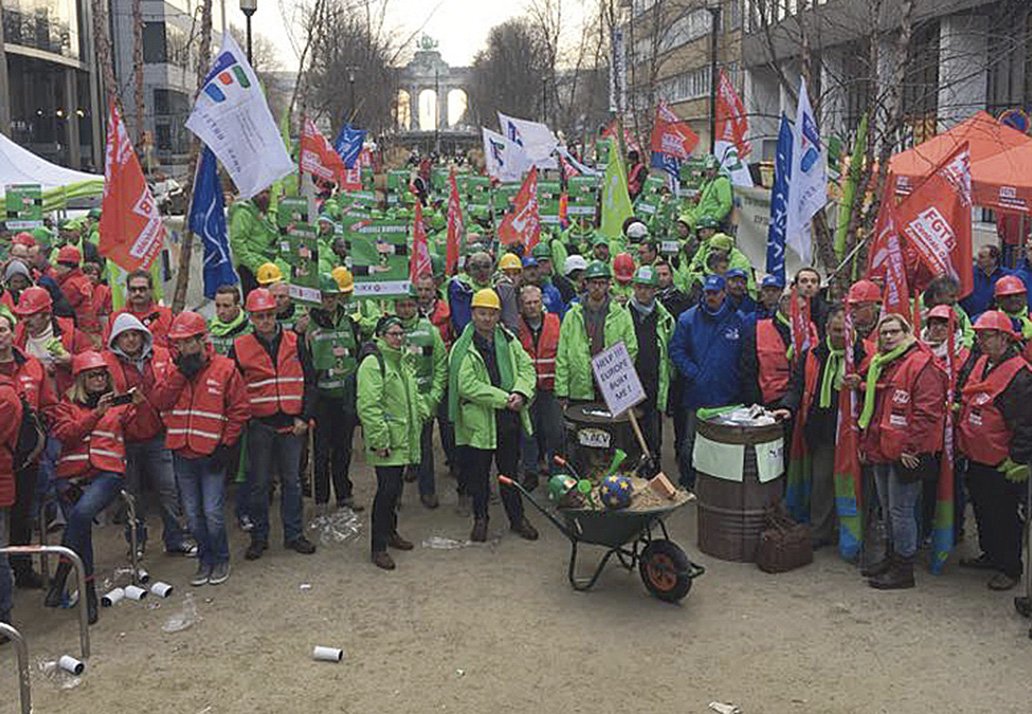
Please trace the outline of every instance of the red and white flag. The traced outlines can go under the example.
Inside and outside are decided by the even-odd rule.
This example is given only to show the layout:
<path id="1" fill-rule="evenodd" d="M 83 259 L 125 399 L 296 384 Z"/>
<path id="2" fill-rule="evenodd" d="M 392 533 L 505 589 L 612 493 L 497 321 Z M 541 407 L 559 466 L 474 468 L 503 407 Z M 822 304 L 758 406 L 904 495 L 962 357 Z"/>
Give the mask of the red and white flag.
<path id="1" fill-rule="evenodd" d="M 883 203 L 879 216 L 875 241 L 880 254 L 877 259 L 881 261 L 884 281 L 883 311 L 887 314 L 896 314 L 904 316 L 908 321 L 912 321 L 909 284 L 905 259 L 900 237 L 898 233 L 895 213 L 896 209 L 890 202 Z"/>
<path id="2" fill-rule="evenodd" d="M 333 181 L 343 185 L 345 181 L 346 168 L 339 154 L 334 150 L 309 117 L 304 117 L 300 148 L 300 165 L 301 171 L 328 181 Z M 357 169 L 359 176 L 361 169 Z"/>
<path id="3" fill-rule="evenodd" d="M 159 212 L 115 103 L 110 102 L 106 149 L 105 178 L 100 225 L 99 253 L 125 270 L 149 269 L 164 245 L 165 229 Z"/>
<path id="4" fill-rule="evenodd" d="M 513 211 L 505 216 L 498 228 L 497 233 L 499 241 L 505 245 L 521 243 L 525 246 L 526 255 L 540 241 L 540 221 L 537 197 L 537 178 L 536 169 L 532 168 L 528 173 L 515 199 Z"/>
<path id="5" fill-rule="evenodd" d="M 460 255 L 461 242 L 464 231 L 464 225 L 460 198 L 454 168 L 450 174 L 449 179 L 450 191 L 448 203 L 447 225 L 446 262 L 446 273 L 453 276 L 456 272 Z"/>
<path id="6" fill-rule="evenodd" d="M 691 153 L 699 142 L 699 138 L 690 127 L 686 121 L 681 120 L 665 102 L 661 101 L 657 106 L 655 122 L 651 137 L 651 151 L 661 153 L 682 160 L 688 159 Z"/>
<path id="7" fill-rule="evenodd" d="M 641 151 L 641 147 L 633 133 L 626 128 L 622 128 L 623 143 L 627 151 L 637 151 L 640 155 Z M 620 126 L 619 121 L 614 118 L 601 134 L 602 138 L 616 138 L 619 144 Z"/>
<path id="8" fill-rule="evenodd" d="M 792 344 L 792 361 L 801 359 L 805 352 L 816 345 L 817 340 L 815 330 L 811 318 L 811 307 L 809 298 L 801 298 L 794 287 L 790 297 L 790 332 Z"/>
<path id="9" fill-rule="evenodd" d="M 722 69 L 719 74 L 718 90 L 715 110 L 716 116 L 716 141 L 724 141 L 732 144 L 736 147 L 739 158 L 744 160 L 751 152 L 751 145 L 746 138 L 748 131 L 748 123 L 745 108 L 727 74 Z"/>
<path id="10" fill-rule="evenodd" d="M 416 200 L 414 215 L 413 242 L 413 249 L 410 258 L 410 279 L 413 283 L 420 277 L 424 275 L 432 275 L 432 262 L 429 250 L 427 237 L 422 214 L 422 204 Z"/>
<path id="11" fill-rule="evenodd" d="M 906 238 L 908 248 L 913 250 L 930 276 L 926 279 L 919 278 L 914 287 L 920 290 L 929 279 L 944 274 L 956 278 L 961 285 L 960 298 L 968 295 L 973 288 L 972 261 L 972 226 L 971 203 L 972 194 L 969 147 L 966 141 L 939 165 L 932 174 L 923 179 L 895 210 L 899 234 Z"/>

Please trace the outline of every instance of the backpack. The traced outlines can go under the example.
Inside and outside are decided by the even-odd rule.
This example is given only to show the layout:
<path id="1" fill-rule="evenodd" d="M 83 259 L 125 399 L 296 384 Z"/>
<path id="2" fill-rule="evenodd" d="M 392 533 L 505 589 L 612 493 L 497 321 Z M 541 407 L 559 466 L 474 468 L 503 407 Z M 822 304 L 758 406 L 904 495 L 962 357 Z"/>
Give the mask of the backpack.
<path id="1" fill-rule="evenodd" d="M 378 347 L 374 341 L 367 341 L 362 343 L 357 356 L 357 362 L 360 366 L 365 358 L 371 355 L 376 357 L 381 372 L 381 376 L 384 377 L 386 372 L 384 358 Z"/>
<path id="2" fill-rule="evenodd" d="M 13 452 L 14 471 L 19 471 L 27 467 L 35 460 L 45 447 L 45 430 L 39 416 L 26 401 L 24 397 L 19 396 L 22 406 L 23 412 L 16 446 Z"/>

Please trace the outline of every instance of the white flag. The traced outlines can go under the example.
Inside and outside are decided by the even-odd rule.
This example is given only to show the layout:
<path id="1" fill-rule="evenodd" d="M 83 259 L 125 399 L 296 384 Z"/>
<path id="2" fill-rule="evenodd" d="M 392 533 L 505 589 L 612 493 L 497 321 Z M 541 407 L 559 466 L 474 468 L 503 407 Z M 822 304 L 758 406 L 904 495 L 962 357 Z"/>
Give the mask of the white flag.
<path id="1" fill-rule="evenodd" d="M 486 128 L 482 128 L 485 162 L 488 175 L 502 182 L 518 182 L 522 180 L 523 175 L 534 165 L 522 147 L 504 136 Z"/>
<path id="2" fill-rule="evenodd" d="M 504 136 L 522 147 L 536 167 L 543 169 L 554 169 L 558 167 L 557 161 L 552 155 L 559 142 L 555 135 L 545 124 L 511 117 L 498 111 L 499 125 Z"/>
<path id="3" fill-rule="evenodd" d="M 717 139 L 714 146 L 714 153 L 720 162 L 722 169 L 727 172 L 733 185 L 750 188 L 754 186 L 748 167 L 739 155 L 738 149 L 734 143 L 725 140 Z"/>
<path id="4" fill-rule="evenodd" d="M 811 219 L 827 202 L 827 156 L 821 143 L 819 131 L 808 97 L 805 81 L 801 79 L 798 105 L 795 124 L 793 128 L 792 159 L 787 205 L 786 230 L 786 242 L 800 257 L 805 265 L 810 265 L 812 252 Z"/>
<path id="5" fill-rule="evenodd" d="M 250 198 L 294 170 L 294 165 L 273 118 L 258 80 L 244 53 L 227 31 L 223 37 L 222 46 L 198 96 L 186 126 L 208 146 L 227 170 L 236 186 L 241 198 Z"/>

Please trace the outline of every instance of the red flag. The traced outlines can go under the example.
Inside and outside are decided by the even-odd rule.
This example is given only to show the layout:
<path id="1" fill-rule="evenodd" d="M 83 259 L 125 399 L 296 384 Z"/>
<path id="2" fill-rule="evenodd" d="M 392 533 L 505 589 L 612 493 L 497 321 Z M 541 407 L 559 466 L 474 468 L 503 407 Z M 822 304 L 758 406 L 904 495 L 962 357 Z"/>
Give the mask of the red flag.
<path id="1" fill-rule="evenodd" d="M 623 128 L 622 133 L 624 146 L 627 151 L 636 151 L 640 154 L 641 148 L 636 138 L 627 128 Z M 613 119 L 609 125 L 602 132 L 602 138 L 617 138 L 620 133 L 620 125 L 617 119 Z"/>
<path id="2" fill-rule="evenodd" d="M 514 210 L 506 215 L 497 229 L 497 235 L 500 242 L 505 245 L 521 243 L 525 246 L 526 254 L 540 241 L 540 222 L 537 198 L 537 178 L 536 169 L 532 168 L 526 177 L 515 199 Z"/>
<path id="3" fill-rule="evenodd" d="M 126 270 L 149 269 L 164 245 L 165 229 L 155 202 L 114 101 L 109 106 L 109 119 L 107 135 L 105 177 L 100 225 L 99 253 Z"/>
<path id="4" fill-rule="evenodd" d="M 432 264 L 422 213 L 422 205 L 418 200 L 415 204 L 413 238 L 413 248 L 410 260 L 410 279 L 413 283 L 420 277 L 424 275 L 432 275 Z"/>
<path id="5" fill-rule="evenodd" d="M 461 242 L 464 231 L 464 225 L 460 199 L 455 172 L 453 168 L 449 177 L 450 191 L 448 203 L 447 225 L 446 270 L 447 275 L 453 275 L 457 272 Z"/>
<path id="6" fill-rule="evenodd" d="M 685 121 L 681 120 L 665 102 L 661 101 L 657 107 L 655 122 L 651 137 L 651 151 L 661 153 L 683 160 L 687 159 L 698 143 L 699 138 Z"/>
<path id="7" fill-rule="evenodd" d="M 972 261 L 972 238 L 970 153 L 966 141 L 947 158 L 906 197 L 896 209 L 896 218 L 900 234 L 907 239 L 907 248 L 914 251 L 929 274 L 929 278 L 945 274 L 954 276 L 961 284 L 960 297 L 968 295 L 973 288 Z M 919 290 L 923 289 L 925 280 L 921 280 L 914 286 Z"/>
<path id="8" fill-rule="evenodd" d="M 339 189 L 342 191 L 358 191 L 362 189 L 361 178 L 361 167 L 356 161 L 356 165 L 351 169 L 344 168 L 343 172 L 340 177 Z"/>
<path id="9" fill-rule="evenodd" d="M 564 191 L 560 194 L 558 210 L 559 210 L 558 216 L 560 227 L 563 229 L 567 228 L 569 224 L 568 212 L 569 204 L 568 194 Z"/>
<path id="10" fill-rule="evenodd" d="M 306 172 L 323 179 L 343 184 L 346 171 L 343 161 L 318 129 L 310 118 L 304 117 L 300 151 L 300 167 L 302 172 Z"/>
<path id="11" fill-rule="evenodd" d="M 881 254 L 880 259 L 883 263 L 884 289 L 883 309 L 886 314 L 900 314 L 913 324 L 909 298 L 910 294 L 905 259 L 896 225 L 895 208 L 889 203 L 884 203 L 879 214 L 878 225 L 879 232 L 875 239 Z"/>
<path id="12" fill-rule="evenodd" d="M 816 345 L 816 334 L 811 318 L 810 299 L 799 300 L 797 291 L 794 287 L 791 292 L 790 309 L 790 329 L 792 342 L 793 360 L 801 359 L 805 351 Z"/>
<path id="13" fill-rule="evenodd" d="M 744 159 L 751 151 L 751 144 L 745 139 L 748 132 L 747 115 L 743 104 L 726 73 L 722 69 L 719 74 L 719 83 L 715 110 L 716 116 L 716 135 L 718 141 L 726 141 L 735 145 L 740 158 Z"/>

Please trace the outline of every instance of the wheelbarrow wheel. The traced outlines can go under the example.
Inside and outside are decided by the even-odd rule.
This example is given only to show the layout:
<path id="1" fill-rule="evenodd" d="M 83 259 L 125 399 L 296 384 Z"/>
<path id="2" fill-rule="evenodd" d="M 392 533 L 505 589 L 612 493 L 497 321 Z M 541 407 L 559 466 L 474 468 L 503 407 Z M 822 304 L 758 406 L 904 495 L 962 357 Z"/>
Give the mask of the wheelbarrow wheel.
<path id="1" fill-rule="evenodd" d="M 646 587 L 655 597 L 668 602 L 676 602 L 684 598 L 692 587 L 691 564 L 685 552 L 671 540 L 659 539 L 650 542 L 640 556 L 639 570 L 642 581 Z"/>

